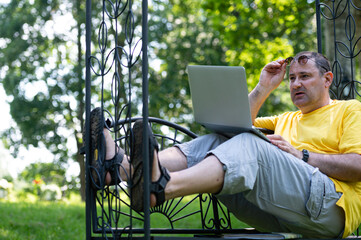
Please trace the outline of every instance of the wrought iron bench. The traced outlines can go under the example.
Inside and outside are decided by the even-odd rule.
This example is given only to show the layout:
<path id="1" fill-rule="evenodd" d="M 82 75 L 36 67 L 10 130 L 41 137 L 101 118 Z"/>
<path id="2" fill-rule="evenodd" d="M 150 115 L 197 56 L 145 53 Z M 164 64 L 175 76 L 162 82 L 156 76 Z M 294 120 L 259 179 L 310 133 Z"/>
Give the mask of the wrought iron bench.
<path id="1" fill-rule="evenodd" d="M 162 223 L 157 223 L 149 230 L 153 234 L 165 234 L 169 235 L 190 234 L 209 234 L 218 235 L 222 233 L 231 233 L 236 231 L 232 229 L 232 225 L 231 216 L 228 210 L 220 204 L 216 198 L 210 194 L 199 194 L 194 196 L 178 198 L 174 200 L 168 201 L 161 206 L 150 209 L 150 214 L 155 215 L 164 220 Z M 121 184 L 118 186 L 112 186 L 99 191 L 95 191 L 91 190 L 89 202 L 91 209 L 87 218 L 91 219 L 92 228 L 94 233 L 98 233 L 103 237 L 110 235 L 117 238 L 130 235 L 145 234 L 143 223 L 145 217 L 143 213 L 132 211 L 130 207 L 130 200 L 128 190 L 126 184 Z M 184 141 L 197 137 L 194 133 L 176 124 L 161 119 L 149 117 L 148 119 L 152 127 L 155 136 L 162 149 Z M 118 145 L 127 150 L 127 133 L 133 122 L 140 118 L 134 118 L 126 120 L 120 120 L 116 126 L 110 124 L 121 132 L 120 136 L 117 140 Z M 181 229 L 176 225 L 180 222 L 185 222 L 198 223 L 200 224 L 191 224 L 190 228 L 185 229 Z"/>
<path id="2" fill-rule="evenodd" d="M 218 237 L 226 233 L 253 233 L 238 222 L 234 221 L 228 210 L 221 205 L 215 197 L 209 194 L 201 194 L 168 201 L 161 206 L 147 210 L 143 213 L 138 213 L 130 209 L 130 200 L 126 184 L 108 187 L 102 190 L 96 191 L 90 187 L 89 170 L 89 136 L 86 137 L 87 166 L 86 187 L 86 239 L 116 239 L 135 238 L 150 239 L 151 235 L 155 238 L 167 237 L 182 239 L 186 236 L 195 236 L 200 235 L 202 239 Z M 104 106 L 103 98 L 104 92 L 100 92 L 101 106 L 105 109 L 112 109 L 112 114 L 106 111 L 105 117 L 110 119 L 112 132 L 117 142 L 129 154 L 129 143 L 128 138 L 130 126 L 137 118 L 131 117 L 131 87 L 132 75 L 131 70 L 141 56 L 134 54 L 134 45 L 138 45 L 139 41 L 134 44 L 132 37 L 135 31 L 134 20 L 132 16 L 132 1 L 127 1 L 127 15 L 125 25 L 125 38 L 129 48 L 116 46 L 106 55 L 108 35 L 105 18 L 108 17 L 117 22 L 118 14 L 110 14 L 108 8 L 104 8 L 102 13 L 98 39 L 100 51 L 95 56 L 91 54 L 91 1 L 87 0 L 87 30 L 86 43 L 87 47 L 86 60 L 86 132 L 90 130 L 89 121 L 93 82 L 92 75 L 100 81 L 96 83 L 104 86 L 105 79 L 110 76 L 111 80 L 110 89 L 113 105 Z M 355 80 L 356 72 L 355 68 L 356 58 L 360 53 L 355 46 L 361 44 L 361 40 L 356 33 L 360 34 L 361 30 L 355 31 L 361 28 L 353 18 L 353 12 L 361 11 L 361 6 L 357 7 L 351 0 L 343 1 L 331 1 L 331 5 L 316 0 L 318 51 L 325 53 L 333 63 L 333 69 L 335 77 L 332 93 L 334 97 L 340 99 L 359 98 L 358 87 L 359 82 Z M 197 135 L 183 127 L 165 120 L 149 117 L 148 112 L 148 91 L 147 28 L 147 1 L 143 0 L 142 5 L 142 40 L 144 45 L 142 53 L 143 95 L 143 119 L 150 122 L 156 137 L 162 149 L 177 143 L 197 137 Z M 127 86 L 128 94 L 128 101 L 123 105 L 119 105 L 119 88 L 121 80 L 120 72 L 124 70 L 128 72 Z M 336 32 L 335 28 L 329 27 L 330 31 L 326 34 L 321 30 L 329 24 L 334 25 L 340 19 L 345 23 L 344 34 Z M 164 219 L 161 223 L 150 221 L 153 215 L 157 215 Z M 122 63 L 117 52 L 119 51 L 126 56 L 126 63 Z M 185 229 L 177 226 L 181 222 L 189 222 L 189 228 Z M 114 41 L 117 41 L 117 36 L 121 34 L 117 28 L 114 33 Z M 117 11 L 117 4 L 110 4 L 112 9 Z M 149 156 L 145 156 L 145 161 L 148 161 Z M 346 66 L 350 66 L 352 68 L 342 69 Z M 330 43 L 334 47 L 327 47 Z M 337 37 L 344 36 L 341 40 Z"/>

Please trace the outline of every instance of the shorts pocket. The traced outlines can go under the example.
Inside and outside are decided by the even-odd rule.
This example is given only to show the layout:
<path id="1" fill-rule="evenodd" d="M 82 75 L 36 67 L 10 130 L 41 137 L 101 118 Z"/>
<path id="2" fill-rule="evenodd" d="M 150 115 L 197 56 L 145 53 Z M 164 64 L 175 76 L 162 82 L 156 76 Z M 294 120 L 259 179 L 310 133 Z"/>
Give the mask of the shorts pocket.
<path id="1" fill-rule="evenodd" d="M 307 214 L 313 219 L 317 219 L 319 216 L 322 210 L 325 193 L 325 185 L 324 180 L 321 173 L 319 172 L 318 168 L 316 168 L 312 175 L 310 183 L 310 194 L 305 206 Z"/>

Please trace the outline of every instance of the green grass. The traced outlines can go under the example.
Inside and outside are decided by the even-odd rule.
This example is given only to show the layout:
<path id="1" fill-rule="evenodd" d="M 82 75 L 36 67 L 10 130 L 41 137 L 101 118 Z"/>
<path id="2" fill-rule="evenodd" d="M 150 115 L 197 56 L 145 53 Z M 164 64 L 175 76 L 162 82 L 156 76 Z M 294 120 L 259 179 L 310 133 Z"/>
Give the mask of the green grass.
<path id="1" fill-rule="evenodd" d="M 0 201 L 0 211 L 1 215 L 0 220 L 0 239 L 18 240 L 30 240 L 47 239 L 51 240 L 60 239 L 74 240 L 85 239 L 85 205 L 81 203 L 49 202 L 8 202 Z"/>
<path id="2" fill-rule="evenodd" d="M 79 196 L 72 200 L 65 202 L 47 202 L 32 200 L 0 201 L 0 240 L 36 240 L 40 239 L 53 240 L 62 239 L 73 240 L 85 239 L 85 204 L 81 202 Z M 186 220 L 177 222 L 174 228 L 189 228 L 193 229 L 202 227 L 198 214 Z M 169 228 L 169 222 L 162 214 L 151 214 L 151 223 L 152 227 Z M 235 228 L 242 228 L 247 226 L 232 217 L 232 226 Z M 120 224 L 125 226 L 129 224 L 129 218 L 120 219 Z M 142 227 L 142 222 L 134 221 L 133 223 L 135 228 Z M 200 206 L 195 204 L 191 204 L 190 211 L 193 211 Z"/>
<path id="3" fill-rule="evenodd" d="M 78 197 L 70 201 L 64 202 L 18 201 L 13 202 L 7 201 L 0 201 L 0 240 L 40 240 L 44 239 L 49 240 L 65 239 L 70 240 L 78 240 L 85 239 L 85 204 L 81 202 Z M 151 218 L 152 227 L 164 227 L 167 222 L 161 214 L 153 214 Z M 200 227 L 199 217 L 186 221 L 177 226 L 177 228 L 196 228 Z M 232 228 L 243 228 L 247 226 L 237 220 L 232 215 Z M 141 226 L 140 222 L 134 224 L 137 225 Z"/>

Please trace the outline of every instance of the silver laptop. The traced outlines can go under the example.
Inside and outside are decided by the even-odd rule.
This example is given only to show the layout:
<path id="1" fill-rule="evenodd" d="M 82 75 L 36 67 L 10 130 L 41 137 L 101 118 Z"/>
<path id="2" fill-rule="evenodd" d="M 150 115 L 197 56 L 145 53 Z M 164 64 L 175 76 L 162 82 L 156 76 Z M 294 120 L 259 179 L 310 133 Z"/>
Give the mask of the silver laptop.
<path id="1" fill-rule="evenodd" d="M 242 67 L 220 66 L 189 65 L 187 70 L 188 74 L 195 121 L 199 123 L 211 131 L 225 135 L 230 137 L 243 132 L 251 132 L 268 141 L 270 140 L 261 132 L 252 126 L 252 122 L 251 118 L 245 69 Z"/>

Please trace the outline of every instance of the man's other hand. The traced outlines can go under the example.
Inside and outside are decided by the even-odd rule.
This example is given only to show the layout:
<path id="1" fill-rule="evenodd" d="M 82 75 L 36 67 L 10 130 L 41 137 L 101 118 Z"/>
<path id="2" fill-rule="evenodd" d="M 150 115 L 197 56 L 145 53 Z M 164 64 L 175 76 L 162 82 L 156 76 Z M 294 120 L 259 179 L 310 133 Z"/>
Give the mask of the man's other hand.
<path id="1" fill-rule="evenodd" d="M 303 156 L 302 151 L 300 151 L 295 148 L 287 141 L 281 136 L 279 135 L 267 135 L 267 136 L 270 140 L 272 144 L 276 146 L 280 149 L 291 154 L 300 159 L 302 159 Z"/>

